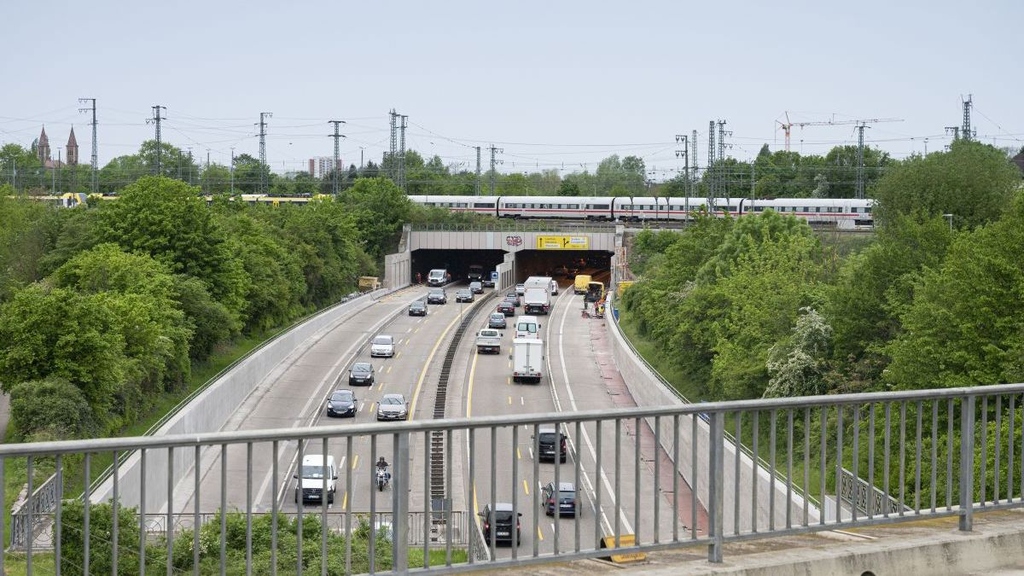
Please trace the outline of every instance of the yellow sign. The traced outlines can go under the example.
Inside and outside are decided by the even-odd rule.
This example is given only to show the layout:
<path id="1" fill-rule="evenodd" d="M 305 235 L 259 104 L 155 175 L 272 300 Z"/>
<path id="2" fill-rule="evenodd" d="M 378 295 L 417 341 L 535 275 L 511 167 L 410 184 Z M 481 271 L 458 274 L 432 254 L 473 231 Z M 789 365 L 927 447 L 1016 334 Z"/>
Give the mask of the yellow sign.
<path id="1" fill-rule="evenodd" d="M 634 284 L 634 281 L 620 281 L 617 286 L 616 293 L 618 297 L 621 297 L 624 291 Z"/>
<path id="2" fill-rule="evenodd" d="M 379 286 L 379 282 L 378 277 L 363 276 L 359 278 L 358 285 L 360 289 L 365 290 L 376 290 Z"/>
<path id="3" fill-rule="evenodd" d="M 622 554 L 612 554 L 607 558 L 616 563 L 622 563 L 644 561 L 646 560 L 646 552 L 630 552 Z M 631 534 L 623 534 L 619 536 L 619 548 L 633 547 L 637 545 L 635 535 Z M 616 549 L 616 540 L 615 535 L 601 538 L 600 548 L 605 549 Z"/>
<path id="4" fill-rule="evenodd" d="M 536 240 L 536 248 L 540 250 L 585 250 L 589 249 L 589 236 L 538 236 Z"/>

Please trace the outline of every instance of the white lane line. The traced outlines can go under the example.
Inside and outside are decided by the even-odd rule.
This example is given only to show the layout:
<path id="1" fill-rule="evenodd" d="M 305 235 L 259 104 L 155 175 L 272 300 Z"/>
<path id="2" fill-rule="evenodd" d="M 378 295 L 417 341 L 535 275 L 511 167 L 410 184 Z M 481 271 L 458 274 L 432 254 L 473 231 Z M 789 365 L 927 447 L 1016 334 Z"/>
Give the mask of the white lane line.
<path id="1" fill-rule="evenodd" d="M 628 520 L 625 512 L 617 503 L 615 499 L 615 492 L 603 468 L 599 471 L 600 478 L 613 505 L 620 517 L 620 521 L 626 533 L 633 533 L 632 527 Z M 570 408 L 572 412 L 579 412 L 569 380 L 564 352 L 564 335 L 559 341 L 558 349 L 562 375 L 566 390 Z M 581 426 L 581 433 L 584 443 L 595 463 L 597 459 L 595 449 L 585 426 Z M 603 509 L 600 512 L 600 517 L 606 528 L 605 534 L 610 534 L 614 531 L 612 525 Z M 556 411 L 563 411 L 556 387 L 553 382 L 551 388 Z M 589 477 L 581 465 L 581 473 L 593 500 L 594 487 Z M 559 331 L 563 336 L 565 333 L 565 325 L 569 310 L 564 306 Z M 569 443 L 578 454 L 572 438 L 567 433 Z M 553 373 L 550 366 L 550 359 L 548 359 L 548 373 Z"/>

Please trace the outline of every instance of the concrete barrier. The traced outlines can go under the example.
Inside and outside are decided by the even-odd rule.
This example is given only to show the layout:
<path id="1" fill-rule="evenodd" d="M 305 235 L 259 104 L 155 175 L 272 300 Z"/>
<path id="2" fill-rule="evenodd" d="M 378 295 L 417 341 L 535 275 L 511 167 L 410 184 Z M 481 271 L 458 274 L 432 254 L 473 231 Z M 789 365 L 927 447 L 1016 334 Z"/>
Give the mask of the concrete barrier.
<path id="1" fill-rule="evenodd" d="M 785 480 L 777 476 L 773 486 L 770 472 L 761 464 L 755 465 L 747 454 L 740 451 L 740 467 L 737 475 L 736 462 L 737 446 L 727 440 L 725 448 L 723 519 L 724 530 L 728 535 L 736 531 L 749 532 L 754 528 L 755 518 L 758 531 L 766 531 L 771 525 L 777 529 L 786 527 L 787 498 Z M 685 404 L 680 396 L 668 388 L 643 360 L 634 354 L 613 314 L 606 314 L 605 321 L 609 330 L 614 360 L 637 406 L 668 406 Z M 677 466 L 703 506 L 707 508 L 709 490 L 707 460 L 710 431 L 707 423 L 697 418 L 697 436 L 693 435 L 692 417 L 682 417 L 680 421 L 679 440 L 680 461 Z M 661 446 L 671 457 L 674 432 L 672 419 L 663 418 L 660 427 Z M 790 520 L 794 525 L 802 523 L 804 499 L 794 492 L 789 504 Z M 819 509 L 808 502 L 808 523 L 816 523 L 820 515 Z M 697 459 L 695 476 L 692 456 L 695 442 Z M 608 308 L 613 309 L 614 301 L 609 293 Z M 651 418 L 647 424 L 654 430 L 655 422 Z M 756 511 L 753 497 L 756 492 Z M 774 519 L 772 513 L 772 502 L 774 502 Z"/>
<path id="2" fill-rule="evenodd" d="M 350 316 L 369 307 L 380 297 L 387 294 L 389 290 L 378 290 L 326 309 L 255 349 L 178 411 L 157 431 L 156 435 L 187 434 L 198 434 L 218 431 L 258 384 L 307 339 L 323 331 L 332 330 Z M 172 466 L 166 450 L 151 450 L 146 453 L 145 478 L 141 478 L 141 455 L 136 451 L 120 464 L 118 498 L 124 506 L 141 506 L 142 486 L 149 486 L 145 493 L 145 511 L 165 510 L 167 487 L 176 485 L 189 471 L 195 463 L 195 451 L 175 450 Z M 110 499 L 113 493 L 113 479 L 111 476 L 91 494 L 91 501 L 100 502 Z"/>

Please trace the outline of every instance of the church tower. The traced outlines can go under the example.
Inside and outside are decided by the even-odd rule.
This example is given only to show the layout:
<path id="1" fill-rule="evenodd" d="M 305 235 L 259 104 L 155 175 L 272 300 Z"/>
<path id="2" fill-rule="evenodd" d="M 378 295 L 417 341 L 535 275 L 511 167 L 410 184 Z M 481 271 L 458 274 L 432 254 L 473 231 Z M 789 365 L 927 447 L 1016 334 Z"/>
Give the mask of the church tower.
<path id="1" fill-rule="evenodd" d="M 66 164 L 70 166 L 77 166 L 79 158 L 79 147 L 75 135 L 73 126 L 66 146 L 67 155 L 66 160 Z"/>
<path id="2" fill-rule="evenodd" d="M 43 126 L 41 134 L 38 140 L 37 151 L 37 157 L 43 166 L 49 166 L 51 159 L 49 141 Z"/>

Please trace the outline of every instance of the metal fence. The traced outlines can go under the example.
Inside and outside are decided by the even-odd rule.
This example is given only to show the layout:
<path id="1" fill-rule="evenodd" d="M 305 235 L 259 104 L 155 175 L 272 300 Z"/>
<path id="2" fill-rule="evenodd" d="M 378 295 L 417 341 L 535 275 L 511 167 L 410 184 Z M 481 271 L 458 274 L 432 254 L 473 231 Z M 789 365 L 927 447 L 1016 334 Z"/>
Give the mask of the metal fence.
<path id="1" fill-rule="evenodd" d="M 344 556 L 346 571 L 408 572 L 411 552 L 422 550 L 423 564 L 453 572 L 608 556 L 608 544 L 624 554 L 699 545 L 708 547 L 708 561 L 721 562 L 724 542 L 940 516 L 958 516 L 960 530 L 970 531 L 975 510 L 1022 507 L 1024 487 L 1024 383 L 986 387 L 701 404 L 673 407 L 408 422 L 383 428 L 373 424 L 157 437 L 0 445 L 0 476 L 43 464 L 58 467 L 58 479 L 87 473 L 95 453 L 115 453 L 112 515 L 105 522 L 90 494 L 69 495 L 53 513 L 27 514 L 2 537 L 22 550 L 29 570 L 39 554 L 53 555 L 60 566 L 69 534 L 83 544 L 85 562 L 138 563 L 139 572 L 153 571 L 153 557 L 166 564 L 167 573 L 205 573 L 203 562 L 219 557 L 224 571 L 229 528 L 221 510 L 234 510 L 246 528 L 246 562 L 293 537 L 303 558 L 302 518 L 319 531 L 319 557 Z M 369 479 L 352 465 L 339 465 L 338 492 L 348 495 L 340 504 L 291 507 L 290 464 L 300 454 L 327 451 L 350 464 L 359 453 L 371 463 L 382 449 L 390 450 L 397 465 L 390 491 L 359 493 L 358 487 Z M 512 536 L 513 546 L 498 546 L 496 531 L 485 536 L 478 512 L 505 501 L 521 514 L 522 534 Z M 580 513 L 567 520 L 542 518 L 542 481 L 574 483 Z M 190 453 L 201 464 L 181 483 L 146 476 L 146 461 Z M 430 437 L 443 433 L 450 448 L 444 465 L 446 497 L 442 506 L 430 498 Z M 391 558 L 378 558 L 370 537 L 368 568 L 353 568 L 353 542 L 364 519 L 372 532 L 387 532 Z M 540 462 L 539 430 L 551 424 L 560 427 L 568 438 L 565 464 Z M 120 498 L 117 485 L 134 482 L 165 495 L 167 506 L 157 511 Z M 255 526 L 268 517 L 277 525 L 299 522 L 298 537 L 283 531 L 269 541 L 253 537 Z M 120 513 L 127 511 L 131 529 L 159 537 L 138 539 L 137 549 L 118 542 Z M 121 455 L 137 450 L 143 457 L 142 469 L 123 473 Z M 726 430 L 749 447 L 751 459 L 729 445 Z M 180 540 L 191 541 L 191 562 L 174 548 Z M 818 511 L 801 490 L 833 505 Z M 259 482 L 268 483 L 271 500 L 259 500 Z M 642 429 L 653 435 L 654 444 L 642 445 Z M 0 551 L 0 568 L 15 557 Z M 89 502 L 75 513 L 71 501 Z M 27 510 L 40 510 L 29 494 Z M 65 463 L 82 462 L 73 472 Z"/>

